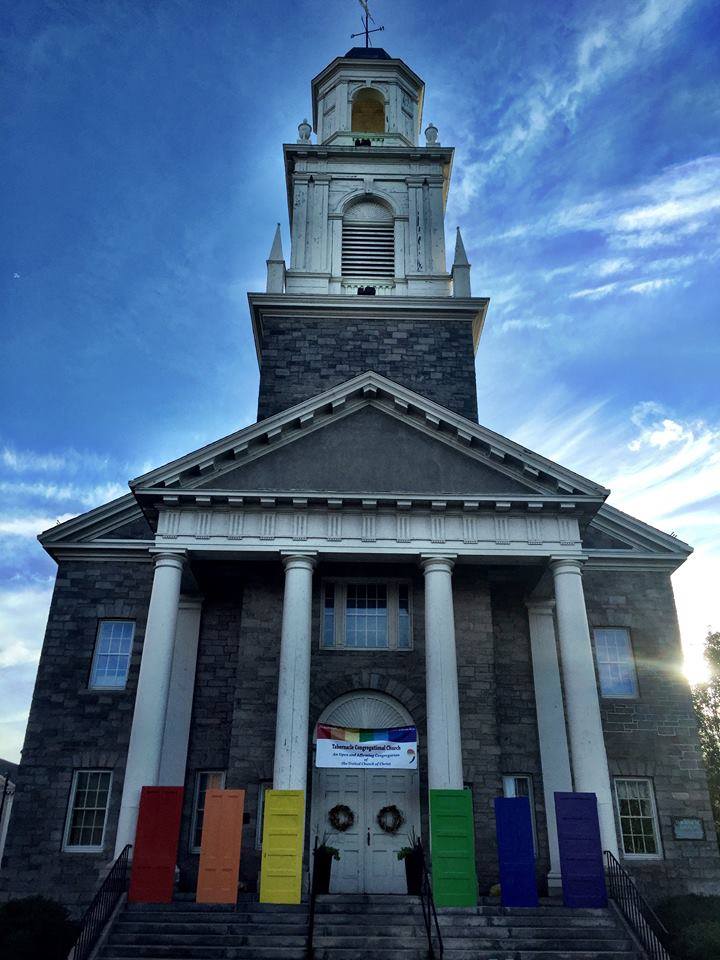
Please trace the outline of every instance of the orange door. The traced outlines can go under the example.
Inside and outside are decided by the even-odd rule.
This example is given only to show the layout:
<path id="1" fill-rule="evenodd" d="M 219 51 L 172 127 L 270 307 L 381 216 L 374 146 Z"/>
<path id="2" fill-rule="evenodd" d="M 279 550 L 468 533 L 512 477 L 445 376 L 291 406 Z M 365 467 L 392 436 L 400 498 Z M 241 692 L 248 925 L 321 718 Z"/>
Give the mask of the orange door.
<path id="1" fill-rule="evenodd" d="M 206 792 L 201 844 L 199 872 L 196 899 L 197 903 L 236 903 L 241 847 L 245 790 L 217 790 L 213 789 Z"/>

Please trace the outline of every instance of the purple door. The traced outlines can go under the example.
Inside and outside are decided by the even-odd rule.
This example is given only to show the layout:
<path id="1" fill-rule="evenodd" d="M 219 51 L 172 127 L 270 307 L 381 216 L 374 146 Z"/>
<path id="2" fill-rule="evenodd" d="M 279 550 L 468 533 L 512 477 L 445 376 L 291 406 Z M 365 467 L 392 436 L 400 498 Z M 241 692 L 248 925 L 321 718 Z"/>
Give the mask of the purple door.
<path id="1" fill-rule="evenodd" d="M 597 809 L 597 799 L 595 793 L 569 793 L 555 792 L 555 803 L 564 904 L 570 907 L 607 907 L 607 901 L 602 850 Z"/>
<path id="2" fill-rule="evenodd" d="M 514 798 L 496 798 L 494 802 L 502 905 L 508 907 L 532 907 L 538 904 L 531 812 L 528 797 L 516 797 Z"/>

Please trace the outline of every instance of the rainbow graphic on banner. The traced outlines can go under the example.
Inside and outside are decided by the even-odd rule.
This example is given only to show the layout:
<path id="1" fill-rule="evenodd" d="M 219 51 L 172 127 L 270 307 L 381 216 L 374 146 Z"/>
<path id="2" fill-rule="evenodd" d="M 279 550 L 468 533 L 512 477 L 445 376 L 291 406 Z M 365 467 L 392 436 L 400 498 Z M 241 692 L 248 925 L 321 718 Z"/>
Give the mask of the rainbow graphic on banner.
<path id="1" fill-rule="evenodd" d="M 370 767 L 417 768 L 417 731 L 415 726 L 395 727 L 380 729 L 347 728 L 318 723 L 317 728 L 316 767 Z"/>

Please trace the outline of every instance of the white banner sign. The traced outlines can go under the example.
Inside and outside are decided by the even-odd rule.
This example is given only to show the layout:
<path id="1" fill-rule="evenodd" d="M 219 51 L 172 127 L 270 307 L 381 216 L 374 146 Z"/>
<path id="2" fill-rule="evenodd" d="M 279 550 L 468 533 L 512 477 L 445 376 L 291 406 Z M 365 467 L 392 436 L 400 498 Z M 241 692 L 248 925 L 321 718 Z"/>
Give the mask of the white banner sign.
<path id="1" fill-rule="evenodd" d="M 412 769 L 417 768 L 417 732 L 414 726 L 388 728 L 379 730 L 343 728 L 318 723 L 317 733 L 316 766 L 320 768 L 381 768 Z"/>

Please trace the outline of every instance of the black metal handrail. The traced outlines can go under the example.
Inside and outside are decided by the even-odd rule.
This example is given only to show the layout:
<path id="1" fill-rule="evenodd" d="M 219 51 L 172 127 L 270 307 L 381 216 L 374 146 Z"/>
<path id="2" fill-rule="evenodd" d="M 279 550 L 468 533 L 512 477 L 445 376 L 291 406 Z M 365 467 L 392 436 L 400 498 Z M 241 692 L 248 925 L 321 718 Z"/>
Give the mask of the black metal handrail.
<path id="1" fill-rule="evenodd" d="M 127 889 L 129 857 L 131 845 L 127 844 L 114 863 L 95 896 L 82 917 L 79 934 L 69 955 L 72 960 L 86 960 L 91 953 L 102 931 L 120 899 Z"/>
<path id="2" fill-rule="evenodd" d="M 318 870 L 314 868 L 312 872 L 312 878 L 310 886 L 308 921 L 308 929 L 306 949 L 306 954 L 307 960 L 313 960 L 314 954 L 314 936 L 315 914 L 317 891 L 317 882 Z M 314 846 L 314 857 L 318 847 L 318 839 L 316 835 Z"/>
<path id="3" fill-rule="evenodd" d="M 610 851 L 604 851 L 609 896 L 615 903 L 645 950 L 650 960 L 671 960 L 671 956 L 666 946 L 669 938 L 668 931 L 638 889 L 634 880 Z"/>
<path id="4" fill-rule="evenodd" d="M 428 959 L 433 960 L 437 957 L 441 960 L 444 950 L 443 941 L 434 901 L 431 878 L 427 866 L 424 849 L 419 841 L 416 846 L 419 851 L 422 870 L 422 880 L 420 890 L 420 894 L 423 917 L 428 943 Z M 433 923 L 438 945 L 436 955 L 433 939 Z"/>

